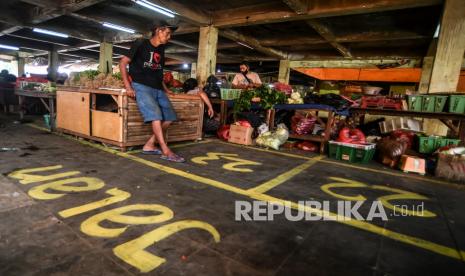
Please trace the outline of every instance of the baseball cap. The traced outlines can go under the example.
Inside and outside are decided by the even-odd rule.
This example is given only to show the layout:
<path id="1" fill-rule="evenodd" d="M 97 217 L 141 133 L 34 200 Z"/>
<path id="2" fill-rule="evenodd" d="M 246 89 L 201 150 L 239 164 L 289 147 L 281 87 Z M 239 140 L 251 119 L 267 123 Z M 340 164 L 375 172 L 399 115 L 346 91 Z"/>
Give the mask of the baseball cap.
<path id="1" fill-rule="evenodd" d="M 157 22 L 153 24 L 152 29 L 153 32 L 156 28 L 168 28 L 173 32 L 175 32 L 178 28 L 177 23 L 173 21 L 162 20 L 162 21 Z"/>

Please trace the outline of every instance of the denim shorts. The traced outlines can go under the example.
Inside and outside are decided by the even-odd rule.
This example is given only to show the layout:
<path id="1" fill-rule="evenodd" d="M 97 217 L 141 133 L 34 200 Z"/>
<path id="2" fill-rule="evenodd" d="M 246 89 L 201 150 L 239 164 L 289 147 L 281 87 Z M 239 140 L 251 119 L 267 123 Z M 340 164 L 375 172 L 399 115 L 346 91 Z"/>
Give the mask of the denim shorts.
<path id="1" fill-rule="evenodd" d="M 164 91 L 157 89 L 138 83 L 133 82 L 132 86 L 135 91 L 136 95 L 136 99 L 139 110 L 142 114 L 145 123 L 148 123 L 152 121 L 176 121 L 176 114 L 169 99 Z"/>

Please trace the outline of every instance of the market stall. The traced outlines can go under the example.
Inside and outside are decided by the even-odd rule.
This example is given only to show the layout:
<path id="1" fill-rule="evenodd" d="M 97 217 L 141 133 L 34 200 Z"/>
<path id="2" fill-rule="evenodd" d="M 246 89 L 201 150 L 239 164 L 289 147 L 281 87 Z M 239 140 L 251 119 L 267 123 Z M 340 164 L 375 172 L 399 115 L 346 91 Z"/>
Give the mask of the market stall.
<path id="1" fill-rule="evenodd" d="M 117 146 L 124 152 L 128 147 L 142 145 L 147 141 L 152 134 L 151 124 L 144 124 L 135 101 L 120 90 L 95 89 L 60 87 L 57 92 L 57 130 L 93 140 Z M 177 121 L 173 122 L 167 131 L 167 142 L 195 140 L 202 138 L 203 103 L 198 96 L 181 94 L 169 96 L 178 117 Z"/>

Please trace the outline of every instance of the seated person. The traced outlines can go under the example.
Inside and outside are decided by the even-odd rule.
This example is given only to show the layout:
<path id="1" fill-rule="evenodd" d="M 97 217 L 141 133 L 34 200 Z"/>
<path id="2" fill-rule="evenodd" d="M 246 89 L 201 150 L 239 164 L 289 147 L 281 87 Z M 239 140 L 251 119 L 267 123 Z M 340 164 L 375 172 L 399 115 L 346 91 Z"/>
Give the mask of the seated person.
<path id="1" fill-rule="evenodd" d="M 206 93 L 199 87 L 198 88 L 198 83 L 196 79 L 193 78 L 189 78 L 184 82 L 183 87 L 184 92 L 191 95 L 199 95 L 208 108 L 208 114 L 211 119 L 214 115 L 214 111 L 212 107 L 212 105 Z"/>
<path id="2" fill-rule="evenodd" d="M 234 78 L 232 84 L 232 88 L 239 89 L 243 89 L 260 87 L 262 84 L 260 78 L 257 73 L 249 71 L 250 69 L 249 64 L 246 62 L 241 62 L 239 68 L 241 73 L 237 73 Z"/>

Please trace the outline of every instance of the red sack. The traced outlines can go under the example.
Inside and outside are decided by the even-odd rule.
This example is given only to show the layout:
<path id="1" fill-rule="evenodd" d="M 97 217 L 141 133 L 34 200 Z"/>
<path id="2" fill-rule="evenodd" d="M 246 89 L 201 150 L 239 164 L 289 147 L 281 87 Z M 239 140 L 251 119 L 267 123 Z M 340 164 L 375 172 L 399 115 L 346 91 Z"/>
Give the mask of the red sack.
<path id="1" fill-rule="evenodd" d="M 300 116 L 296 115 L 292 117 L 291 122 L 291 129 L 293 133 L 300 135 L 308 134 L 308 133 L 312 132 L 313 129 L 316 121 L 316 117 L 311 117 L 307 118 Z"/>
<path id="2" fill-rule="evenodd" d="M 357 144 L 366 142 L 366 140 L 365 136 L 361 130 L 357 129 L 351 129 L 347 127 L 343 127 L 339 133 L 339 135 L 337 141 L 340 142 Z"/>
<path id="3" fill-rule="evenodd" d="M 223 140 L 228 141 L 229 139 L 229 137 L 230 125 L 223 125 L 218 129 L 217 134 L 218 138 Z"/>
<path id="4" fill-rule="evenodd" d="M 171 72 L 166 72 L 163 77 L 163 80 L 165 84 L 168 84 L 172 82 L 174 78 Z"/>
<path id="5" fill-rule="evenodd" d="M 178 80 L 174 79 L 171 81 L 171 86 L 175 88 L 181 88 L 183 87 L 183 83 Z"/>
<path id="6" fill-rule="evenodd" d="M 308 141 L 304 141 L 297 144 L 297 148 L 306 151 L 316 152 L 318 151 L 318 147 L 313 143 Z"/>
<path id="7" fill-rule="evenodd" d="M 407 149 L 411 149 L 413 142 L 415 134 L 415 133 L 411 131 L 401 130 L 396 130 L 391 133 L 391 137 L 398 141 L 405 142 L 407 146 Z"/>

